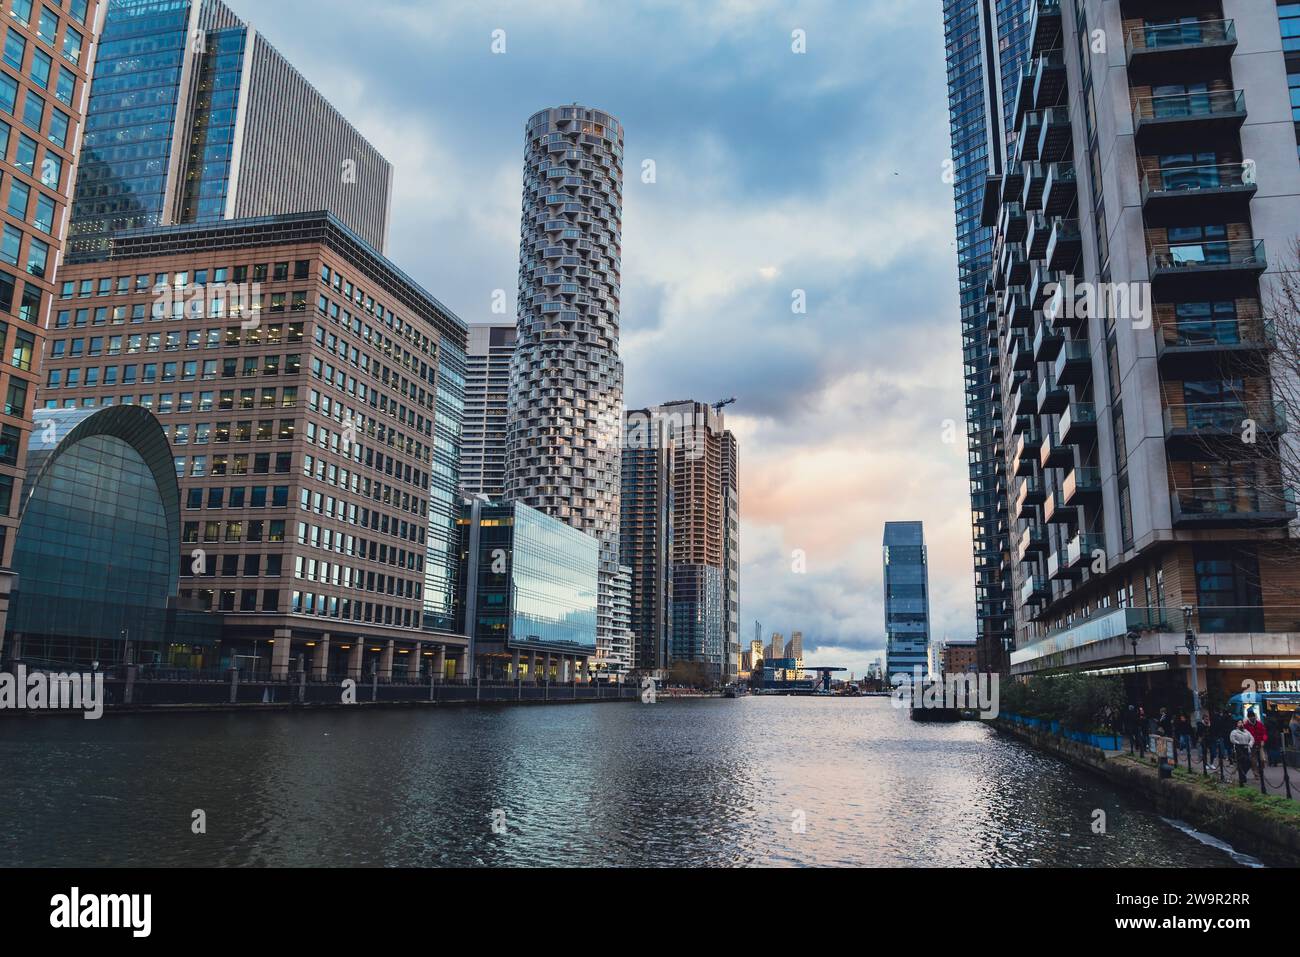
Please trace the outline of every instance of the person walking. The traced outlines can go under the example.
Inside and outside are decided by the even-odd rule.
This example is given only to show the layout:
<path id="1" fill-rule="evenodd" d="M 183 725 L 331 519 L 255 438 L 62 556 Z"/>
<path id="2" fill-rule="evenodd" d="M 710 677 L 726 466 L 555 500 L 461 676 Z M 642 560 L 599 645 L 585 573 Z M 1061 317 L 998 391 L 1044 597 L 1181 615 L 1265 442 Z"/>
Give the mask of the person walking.
<path id="1" fill-rule="evenodd" d="M 1215 747 L 1214 725 L 1208 710 L 1203 712 L 1196 728 L 1196 735 L 1201 752 L 1203 765 L 1209 770 L 1217 770 Z"/>
<path id="2" fill-rule="evenodd" d="M 1168 712 L 1167 708 L 1161 707 L 1156 722 L 1158 733 L 1167 737 L 1172 736 L 1173 730 L 1173 722 L 1171 717 Z"/>
<path id="3" fill-rule="evenodd" d="M 1191 750 L 1192 725 L 1186 713 L 1180 712 L 1174 724 L 1174 735 L 1176 736 L 1179 751 L 1186 752 Z"/>
<path id="4" fill-rule="evenodd" d="M 1252 767 L 1260 767 L 1262 776 L 1262 750 L 1269 737 L 1267 729 L 1263 722 L 1258 719 L 1254 709 L 1250 709 L 1247 713 L 1247 717 L 1243 727 L 1252 735 L 1254 743 L 1249 756 Z"/>
<path id="5" fill-rule="evenodd" d="M 1239 786 L 1245 786 L 1250 767 L 1251 753 L 1255 740 L 1251 732 L 1244 727 L 1244 723 L 1239 721 L 1229 736 L 1234 751 L 1239 782 Z"/>

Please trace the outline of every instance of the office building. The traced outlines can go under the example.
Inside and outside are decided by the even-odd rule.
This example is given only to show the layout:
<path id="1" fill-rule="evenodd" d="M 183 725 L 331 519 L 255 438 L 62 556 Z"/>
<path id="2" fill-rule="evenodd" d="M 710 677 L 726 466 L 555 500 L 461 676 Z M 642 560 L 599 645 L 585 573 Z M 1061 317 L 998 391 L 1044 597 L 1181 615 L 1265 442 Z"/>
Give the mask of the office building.
<path id="1" fill-rule="evenodd" d="M 90 98 L 69 236 L 69 259 L 96 258 L 110 247 L 114 231 L 268 216 L 327 209 L 380 255 L 386 250 L 392 167 L 254 28 L 243 22 L 220 0 L 109 0 Z"/>
<path id="2" fill-rule="evenodd" d="M 1205 0 L 1192 5 L 1113 0 L 1042 0 L 1031 5 L 1028 61 L 1017 82 L 1004 173 L 988 180 L 983 223 L 996 229 L 987 291 L 986 331 L 999 353 L 1007 503 L 1015 528 L 1013 674 L 1034 674 L 1066 668 L 1125 675 L 1138 670 L 1138 693 L 1186 694 L 1191 681 L 1187 655 L 1177 653 L 1189 628 L 1199 636 L 1202 685 L 1218 703 L 1245 681 L 1267 682 L 1300 666 L 1290 647 L 1296 633 L 1292 589 L 1294 497 L 1279 464 L 1288 422 L 1277 410 L 1288 385 L 1274 380 L 1270 291 L 1280 275 L 1295 269 L 1292 250 L 1300 215 L 1300 181 L 1295 122 L 1295 9 L 1266 0 Z"/>
<path id="3" fill-rule="evenodd" d="M 576 105 L 541 110 L 530 118 L 526 126 L 520 253 L 517 338 L 512 367 L 507 450 L 506 497 L 538 509 L 598 539 L 601 545 L 597 656 L 603 664 L 624 667 L 621 653 L 629 623 L 618 618 L 619 539 L 623 366 L 618 354 L 620 304 L 623 131 L 617 119 L 604 112 Z"/>
<path id="4" fill-rule="evenodd" d="M 313 674 L 388 677 L 465 673 L 466 639 L 455 632 L 454 596 L 458 562 L 457 471 L 467 328 L 454 314 L 327 212 L 120 232 L 103 259 L 62 267 L 40 406 L 49 409 L 138 405 L 159 416 L 171 444 L 183 501 L 178 546 L 182 558 L 180 595 L 225 615 L 221 653 L 246 665 L 284 675 L 301 655 Z"/>
<path id="5" fill-rule="evenodd" d="M 470 635 L 476 676 L 484 679 L 565 681 L 586 678 L 596 650 L 596 588 L 598 557 L 598 540 L 521 503 L 490 502 L 480 497 L 463 503 L 458 522 L 458 545 L 463 565 L 458 584 L 457 630 Z"/>
<path id="6" fill-rule="evenodd" d="M 620 549 L 622 562 L 631 570 L 630 618 L 633 637 L 633 667 L 639 672 L 662 674 L 668 668 L 671 625 L 673 514 L 673 449 L 664 420 L 650 409 L 628 410 L 625 419 L 625 438 L 622 452 Z"/>
<path id="7" fill-rule="evenodd" d="M 185 607 L 178 597 L 181 502 L 170 446 L 156 416 L 137 406 L 41 411 L 41 425 L 32 435 L 13 560 L 18 586 L 13 592 L 5 646 L 6 658 L 71 668 L 112 667 L 130 663 L 190 667 L 215 666 L 222 617 Z"/>
<path id="8" fill-rule="evenodd" d="M 9 595 L 15 584 L 12 563 L 26 451 L 32 431 L 31 415 L 40 373 L 56 266 L 64 250 L 68 205 L 77 177 L 78 147 L 84 135 L 86 98 L 102 15 L 100 0 L 69 0 L 59 5 L 13 0 L 4 6 L 5 36 L 0 79 L 0 190 L 4 203 L 0 213 L 0 345 L 7 360 L 1 385 L 5 401 L 0 411 L 0 647 L 4 642 Z"/>
<path id="9" fill-rule="evenodd" d="M 510 367 L 517 327 L 511 324 L 470 324 L 469 329 L 465 391 L 465 408 L 460 458 L 460 483 L 463 494 L 468 497 L 482 495 L 495 500 L 503 497 L 505 488 L 506 442 L 508 419 Z"/>
<path id="10" fill-rule="evenodd" d="M 981 656 L 986 670 L 1006 672 L 1012 635 L 1011 618 L 1009 531 L 997 443 L 1003 438 L 996 343 L 989 343 L 985 325 L 985 285 L 991 263 L 992 231 L 980 223 L 986 176 L 1002 172 L 1003 145 L 1010 127 L 1008 114 L 1014 104 L 1002 91 L 1018 79 L 1025 52 L 1026 15 L 1032 0 L 943 0 L 944 16 L 959 280 L 976 605 Z"/>
<path id="11" fill-rule="evenodd" d="M 766 649 L 764 657 L 768 659 L 777 659 L 785 657 L 785 646 L 783 634 L 774 632 L 770 641 Z"/>
<path id="12" fill-rule="evenodd" d="M 884 589 L 887 649 L 887 677 L 891 681 L 901 674 L 913 679 L 915 668 L 919 668 L 923 676 L 929 672 L 930 631 L 927 558 L 922 522 L 886 522 L 884 530 Z"/>
<path id="13" fill-rule="evenodd" d="M 951 639 L 943 642 L 941 646 L 941 671 L 945 674 L 979 673 L 977 640 L 961 640 Z"/>

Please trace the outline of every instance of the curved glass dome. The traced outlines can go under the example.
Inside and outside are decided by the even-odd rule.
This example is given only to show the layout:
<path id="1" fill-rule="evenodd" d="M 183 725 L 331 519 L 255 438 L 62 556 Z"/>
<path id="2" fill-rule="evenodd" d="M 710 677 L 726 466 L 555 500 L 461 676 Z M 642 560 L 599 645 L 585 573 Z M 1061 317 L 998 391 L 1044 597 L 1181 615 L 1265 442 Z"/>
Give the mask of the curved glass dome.
<path id="1" fill-rule="evenodd" d="M 23 636 L 27 655 L 68 661 L 89 640 L 152 642 L 159 640 L 166 630 L 168 602 L 176 593 L 179 570 L 179 490 L 167 437 L 153 414 L 138 406 L 117 406 L 100 409 L 38 410 L 35 416 L 13 564 L 18 579 L 8 629 Z M 106 661 L 118 657 L 104 648 Z"/>

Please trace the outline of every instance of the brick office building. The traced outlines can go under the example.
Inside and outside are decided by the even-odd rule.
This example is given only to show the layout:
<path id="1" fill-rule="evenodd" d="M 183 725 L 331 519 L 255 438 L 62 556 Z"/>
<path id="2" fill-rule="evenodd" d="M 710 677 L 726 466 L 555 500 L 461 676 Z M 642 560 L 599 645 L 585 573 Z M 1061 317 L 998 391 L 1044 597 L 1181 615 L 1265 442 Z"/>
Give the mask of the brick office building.
<path id="1" fill-rule="evenodd" d="M 331 215 L 321 212 L 120 233 L 104 259 L 64 266 L 50 324 L 48 362 L 36 409 L 60 408 L 132 403 L 150 408 L 165 425 L 182 489 L 181 596 L 225 615 L 220 663 L 286 674 L 300 666 L 317 676 L 465 674 L 467 639 L 454 633 L 456 483 L 466 346 L 466 325 Z"/>

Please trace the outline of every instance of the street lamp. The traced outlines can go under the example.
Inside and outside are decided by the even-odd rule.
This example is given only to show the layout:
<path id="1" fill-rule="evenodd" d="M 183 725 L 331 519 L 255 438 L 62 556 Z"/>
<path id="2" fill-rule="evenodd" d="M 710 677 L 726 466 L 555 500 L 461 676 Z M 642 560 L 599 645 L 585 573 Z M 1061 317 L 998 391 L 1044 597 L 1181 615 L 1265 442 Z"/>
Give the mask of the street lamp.
<path id="1" fill-rule="evenodd" d="M 1193 700 L 1193 720 L 1194 726 L 1199 724 L 1201 712 L 1201 702 L 1200 698 L 1196 656 L 1198 651 L 1196 636 L 1191 623 L 1196 609 L 1190 605 L 1184 605 L 1182 610 L 1184 615 L 1185 631 L 1185 644 L 1189 652 L 1190 672 Z"/>

